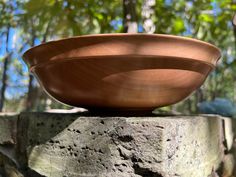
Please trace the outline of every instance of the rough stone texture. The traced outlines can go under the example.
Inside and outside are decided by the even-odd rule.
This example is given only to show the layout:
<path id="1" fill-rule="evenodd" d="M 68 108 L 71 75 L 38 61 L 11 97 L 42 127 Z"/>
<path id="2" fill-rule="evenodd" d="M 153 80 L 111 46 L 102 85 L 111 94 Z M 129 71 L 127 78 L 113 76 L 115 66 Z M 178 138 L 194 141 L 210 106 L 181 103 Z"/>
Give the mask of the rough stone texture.
<path id="1" fill-rule="evenodd" d="M 16 142 L 16 138 L 17 116 L 19 115 L 13 114 L 2 114 L 0 113 L 0 145 L 11 144 L 15 144 Z"/>
<path id="2" fill-rule="evenodd" d="M 15 150 L 14 148 L 17 142 L 17 129 L 18 115 L 14 113 L 10 113 L 6 114 L 0 113 L 0 177 L 12 177 L 13 171 L 9 173 L 9 169 L 17 169 L 15 168 L 18 164 L 18 163 L 15 157 Z M 11 168 L 8 167 L 13 167 Z"/>
<path id="3" fill-rule="evenodd" d="M 234 138 L 234 134 L 233 121 L 234 123 L 233 119 L 224 117 L 223 119 L 222 117 L 223 123 L 223 129 L 225 140 L 225 146 L 228 152 L 229 151 L 232 149 Z"/>
<path id="4" fill-rule="evenodd" d="M 231 177 L 233 176 L 233 172 L 235 164 L 235 160 L 233 155 L 232 154 L 229 154 L 225 155 L 225 156 L 223 160 L 224 164 L 223 162 L 223 171 L 222 176 L 225 177 Z"/>
<path id="5" fill-rule="evenodd" d="M 179 176 L 184 177 L 206 177 L 212 173 L 212 170 L 217 169 L 223 157 L 222 136 L 222 119 L 216 116 L 185 116 L 163 117 L 97 117 L 74 114 L 42 114 L 26 113 L 20 115 L 19 120 L 18 145 L 17 147 L 20 161 L 34 171 L 42 176 L 55 177 L 117 177 L 175 177 Z"/>
<path id="6" fill-rule="evenodd" d="M 130 117 L 108 115 L 98 116 L 93 113 L 84 112 L 68 114 L 64 113 L 21 113 L 20 115 L 12 114 L 8 115 L 4 114 L 0 115 L 0 177 L 75 177 L 167 177 L 231 177 L 236 176 L 236 167 L 235 163 L 236 151 L 236 142 L 234 139 L 236 132 L 236 120 L 215 116 L 202 115 L 196 116 L 150 116 Z"/>

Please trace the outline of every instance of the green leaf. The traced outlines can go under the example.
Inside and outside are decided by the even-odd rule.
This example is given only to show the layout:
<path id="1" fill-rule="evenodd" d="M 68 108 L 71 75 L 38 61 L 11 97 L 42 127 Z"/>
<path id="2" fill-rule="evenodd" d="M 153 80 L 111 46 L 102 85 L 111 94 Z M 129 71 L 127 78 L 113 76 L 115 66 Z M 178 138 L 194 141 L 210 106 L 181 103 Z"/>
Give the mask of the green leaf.
<path id="1" fill-rule="evenodd" d="M 201 14 L 199 17 L 200 20 L 211 23 L 211 22 L 215 21 L 214 20 L 213 16 L 212 16 L 208 14 Z"/>
<path id="2" fill-rule="evenodd" d="M 177 18 L 176 20 L 175 18 L 174 25 L 174 31 L 178 33 L 179 32 L 181 32 L 185 30 L 185 25 L 183 19 L 179 18 Z"/>

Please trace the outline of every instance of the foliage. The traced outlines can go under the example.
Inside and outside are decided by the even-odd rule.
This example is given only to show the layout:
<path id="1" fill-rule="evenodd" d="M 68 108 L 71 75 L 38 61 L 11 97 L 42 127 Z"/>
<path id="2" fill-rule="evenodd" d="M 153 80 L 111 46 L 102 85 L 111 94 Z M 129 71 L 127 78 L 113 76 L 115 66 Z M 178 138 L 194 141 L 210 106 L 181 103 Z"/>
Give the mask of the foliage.
<path id="1" fill-rule="evenodd" d="M 194 1 L 184 0 L 174 1 L 168 5 L 165 1 L 158 1 L 161 5 L 156 7 L 156 16 L 157 32 L 171 34 L 182 35 L 199 39 L 213 44 L 222 49 L 222 58 L 218 63 L 217 67 L 208 78 L 204 85 L 190 97 L 187 100 L 169 108 L 175 111 L 192 113 L 199 111 L 197 106 L 199 102 L 213 100 L 217 97 L 224 97 L 229 99 L 234 102 L 236 98 L 235 87 L 235 75 L 233 74 L 236 70 L 235 61 L 236 52 L 235 47 L 235 40 L 234 31 L 231 23 L 234 13 L 236 5 L 232 1 L 196 0 Z"/>

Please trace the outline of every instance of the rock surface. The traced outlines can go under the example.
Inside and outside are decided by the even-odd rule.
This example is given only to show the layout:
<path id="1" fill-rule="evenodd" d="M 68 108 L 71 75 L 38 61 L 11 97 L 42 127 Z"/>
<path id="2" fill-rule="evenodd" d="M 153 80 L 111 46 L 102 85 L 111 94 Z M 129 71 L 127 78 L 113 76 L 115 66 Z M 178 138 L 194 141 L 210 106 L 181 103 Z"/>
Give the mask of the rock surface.
<path id="1" fill-rule="evenodd" d="M 1 145 L 10 144 L 14 144 L 16 143 L 16 139 L 17 123 L 17 114 L 0 114 L 0 143 Z"/>
<path id="2" fill-rule="evenodd" d="M 11 169 L 19 169 L 18 174 L 25 174 L 25 177 L 40 177 L 44 176 L 49 177 L 209 177 L 219 167 L 224 158 L 224 148 L 223 143 L 224 139 L 223 120 L 221 117 L 204 115 L 200 116 L 174 116 L 128 117 L 102 116 L 89 115 L 85 113 L 76 114 L 38 113 L 23 113 L 16 117 L 17 121 L 17 132 L 16 143 L 5 158 L 13 162 L 10 163 L 0 159 L 0 176 L 1 174 L 1 162 L 3 168 L 10 165 Z M 2 142 L 0 138 L 0 147 Z"/>

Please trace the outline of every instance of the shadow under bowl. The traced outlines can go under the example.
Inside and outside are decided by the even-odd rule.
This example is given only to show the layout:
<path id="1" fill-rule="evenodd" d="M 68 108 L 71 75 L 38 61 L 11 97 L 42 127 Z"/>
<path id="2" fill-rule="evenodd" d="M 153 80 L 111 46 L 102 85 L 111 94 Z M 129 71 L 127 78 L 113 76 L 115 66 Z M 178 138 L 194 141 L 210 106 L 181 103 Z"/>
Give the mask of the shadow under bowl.
<path id="1" fill-rule="evenodd" d="M 220 57 L 220 53 L 219 49 L 212 45 L 201 41 L 189 38 L 168 35 L 130 34 L 101 34 L 76 37 L 45 43 L 28 50 L 23 57 L 30 69 L 46 92 L 58 101 L 69 105 L 96 110 L 102 109 L 119 110 L 131 110 L 135 111 L 146 110 L 151 110 L 155 108 L 170 105 L 180 101 L 185 98 L 202 85 L 210 71 L 215 67 L 217 61 Z"/>

